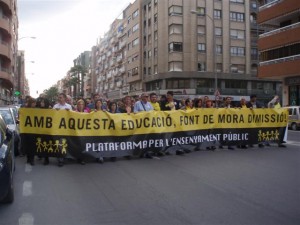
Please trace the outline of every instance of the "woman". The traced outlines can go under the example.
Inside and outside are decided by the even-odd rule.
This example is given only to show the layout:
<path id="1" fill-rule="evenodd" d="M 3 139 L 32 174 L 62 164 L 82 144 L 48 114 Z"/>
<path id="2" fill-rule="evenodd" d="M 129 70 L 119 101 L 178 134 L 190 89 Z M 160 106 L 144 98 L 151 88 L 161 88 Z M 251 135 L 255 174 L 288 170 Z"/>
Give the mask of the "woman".
<path id="1" fill-rule="evenodd" d="M 193 109 L 193 101 L 189 98 L 184 101 L 184 105 L 181 109 L 185 110 L 189 110 Z"/>
<path id="2" fill-rule="evenodd" d="M 103 109 L 102 99 L 101 101 L 101 99 L 97 99 L 95 102 L 95 106 L 94 110 L 95 112 L 100 111 L 106 111 L 106 109 Z M 103 163 L 104 161 L 103 157 L 98 157 L 100 158 L 96 158 L 96 162 Z"/>
<path id="3" fill-rule="evenodd" d="M 117 103 L 113 101 L 111 102 L 110 102 L 108 110 L 108 112 L 115 114 L 116 113 L 120 113 L 119 109 L 118 111 Z"/>
<path id="4" fill-rule="evenodd" d="M 194 105 L 196 106 L 194 106 L 197 110 L 199 108 L 203 108 L 203 102 L 202 98 L 196 98 L 194 101 Z"/>
<path id="5" fill-rule="evenodd" d="M 88 113 L 90 112 L 90 109 L 86 107 L 85 101 L 83 99 L 79 99 L 77 102 L 75 111 L 77 112 Z"/>
<path id="6" fill-rule="evenodd" d="M 85 101 L 83 99 L 79 99 L 76 104 L 76 106 L 75 111 L 81 113 L 89 113 L 90 111 L 90 109 L 86 107 Z M 81 153 L 79 158 L 77 158 L 77 162 L 81 164 L 81 165 L 85 165 L 85 161 L 83 160 L 83 156 Z"/>

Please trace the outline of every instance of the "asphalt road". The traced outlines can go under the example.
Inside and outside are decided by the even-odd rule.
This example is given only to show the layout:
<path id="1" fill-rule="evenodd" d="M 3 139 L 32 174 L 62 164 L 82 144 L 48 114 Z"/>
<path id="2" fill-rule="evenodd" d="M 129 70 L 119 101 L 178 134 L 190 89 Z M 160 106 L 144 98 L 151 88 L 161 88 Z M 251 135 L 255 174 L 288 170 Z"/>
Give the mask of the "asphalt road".
<path id="1" fill-rule="evenodd" d="M 25 158 L 18 158 L 15 176 L 15 202 L 10 205 L 0 205 L 0 225 L 10 225 L 79 224 L 128 224 L 132 225 L 199 224 L 215 225 L 219 224 L 238 225 L 244 224 L 259 225 L 300 225 L 300 145 L 299 134 L 295 133 L 295 139 L 289 134 L 288 148 L 279 148 L 275 145 L 261 149 L 257 148 L 243 150 L 239 149 L 234 151 L 226 150 L 192 152 L 183 156 L 172 155 L 154 159 L 143 159 L 121 160 L 99 164 L 92 162 L 85 165 L 80 165 L 71 161 L 61 168 L 57 167 L 55 159 L 51 159 L 50 165 L 46 166 L 42 165 L 42 161 L 36 160 L 36 166 L 25 164 Z"/>

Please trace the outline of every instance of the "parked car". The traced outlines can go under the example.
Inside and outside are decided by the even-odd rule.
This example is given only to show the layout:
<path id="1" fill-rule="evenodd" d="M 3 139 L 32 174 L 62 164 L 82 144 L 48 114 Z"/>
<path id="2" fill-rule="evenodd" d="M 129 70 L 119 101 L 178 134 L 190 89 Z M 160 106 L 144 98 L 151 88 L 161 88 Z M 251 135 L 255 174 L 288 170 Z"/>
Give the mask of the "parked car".
<path id="1" fill-rule="evenodd" d="M 289 107 L 285 107 L 283 108 L 287 108 L 289 112 L 288 127 L 293 130 L 296 130 L 300 128 L 300 106 L 287 106 Z"/>
<path id="2" fill-rule="evenodd" d="M 7 126 L 4 121 L 1 115 L 0 117 L 0 202 L 3 203 L 12 203 L 14 199 L 14 190 L 13 179 L 15 167 L 14 148 L 14 136 L 11 130 L 7 128 Z"/>
<path id="3" fill-rule="evenodd" d="M 15 143 L 14 144 L 14 150 L 15 156 L 19 155 L 20 154 L 21 142 L 19 127 L 18 117 L 18 113 L 17 109 L 13 106 L 1 106 L 0 109 L 0 114 L 4 120 L 8 127 L 13 133 L 15 137 L 14 138 Z"/>

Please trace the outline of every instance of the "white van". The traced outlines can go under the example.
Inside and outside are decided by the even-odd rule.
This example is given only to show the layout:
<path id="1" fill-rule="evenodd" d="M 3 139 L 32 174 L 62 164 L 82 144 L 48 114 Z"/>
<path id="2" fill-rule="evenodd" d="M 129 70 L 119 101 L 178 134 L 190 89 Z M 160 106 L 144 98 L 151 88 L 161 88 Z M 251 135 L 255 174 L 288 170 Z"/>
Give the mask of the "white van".
<path id="1" fill-rule="evenodd" d="M 287 106 L 289 107 L 285 107 L 283 108 L 287 108 L 289 112 L 289 114 L 288 127 L 292 129 L 292 130 L 296 130 L 300 128 L 300 106 Z"/>

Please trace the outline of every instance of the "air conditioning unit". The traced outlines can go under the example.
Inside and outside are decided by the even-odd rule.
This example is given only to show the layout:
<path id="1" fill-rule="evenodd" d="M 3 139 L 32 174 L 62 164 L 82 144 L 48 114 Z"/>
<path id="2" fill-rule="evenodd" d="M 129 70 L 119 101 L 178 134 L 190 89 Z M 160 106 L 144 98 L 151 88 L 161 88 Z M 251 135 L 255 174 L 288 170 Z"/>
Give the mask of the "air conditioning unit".
<path id="1" fill-rule="evenodd" d="M 214 88 L 209 88 L 209 92 L 212 93 L 214 92 Z"/>

